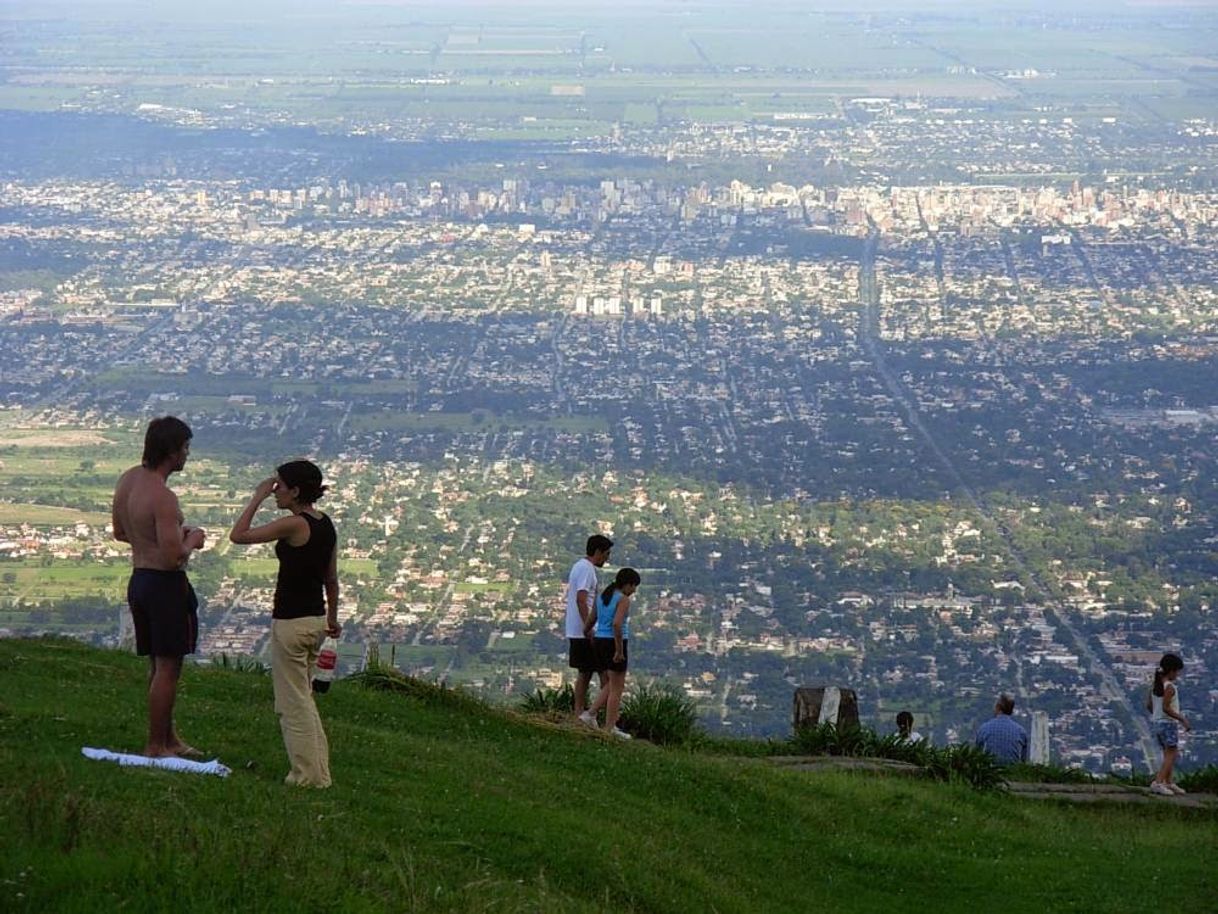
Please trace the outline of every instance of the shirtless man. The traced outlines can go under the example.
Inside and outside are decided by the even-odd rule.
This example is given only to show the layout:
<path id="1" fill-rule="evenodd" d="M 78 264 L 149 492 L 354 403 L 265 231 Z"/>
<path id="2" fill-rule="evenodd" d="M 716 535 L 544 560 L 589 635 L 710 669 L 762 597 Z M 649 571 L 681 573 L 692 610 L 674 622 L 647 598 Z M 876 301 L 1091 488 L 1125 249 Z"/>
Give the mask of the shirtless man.
<path id="1" fill-rule="evenodd" d="M 152 420 L 146 432 L 142 464 L 126 471 L 117 482 L 112 508 L 112 528 L 115 539 L 132 545 L 133 571 L 128 587 L 128 601 L 133 620 L 138 655 L 151 657 L 148 698 L 149 730 L 144 755 L 151 757 L 201 755 L 179 739 L 173 724 L 173 708 L 184 655 L 195 651 L 197 636 L 197 599 L 184 570 L 192 552 L 203 547 L 206 535 L 201 528 L 185 526 L 177 498 L 167 485 L 168 476 L 183 469 L 189 456 L 191 429 L 172 415 Z"/>

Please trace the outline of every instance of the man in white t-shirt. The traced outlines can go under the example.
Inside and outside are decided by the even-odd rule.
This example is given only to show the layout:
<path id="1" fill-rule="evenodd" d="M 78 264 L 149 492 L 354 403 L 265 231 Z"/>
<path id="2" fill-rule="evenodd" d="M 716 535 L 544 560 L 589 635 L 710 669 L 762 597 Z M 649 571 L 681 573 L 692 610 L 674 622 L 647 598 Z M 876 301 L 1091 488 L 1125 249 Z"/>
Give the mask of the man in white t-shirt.
<path id="1" fill-rule="evenodd" d="M 591 641 L 584 633 L 599 591 L 597 571 L 608 560 L 613 542 L 606 537 L 600 534 L 589 537 L 586 546 L 586 556 L 575 562 L 568 575 L 566 601 L 565 630 L 569 645 L 569 666 L 578 671 L 574 692 L 574 714 L 587 724 L 586 714 L 588 689 L 593 672 L 600 673 L 601 687 L 605 686 L 606 672 L 601 668 Z"/>

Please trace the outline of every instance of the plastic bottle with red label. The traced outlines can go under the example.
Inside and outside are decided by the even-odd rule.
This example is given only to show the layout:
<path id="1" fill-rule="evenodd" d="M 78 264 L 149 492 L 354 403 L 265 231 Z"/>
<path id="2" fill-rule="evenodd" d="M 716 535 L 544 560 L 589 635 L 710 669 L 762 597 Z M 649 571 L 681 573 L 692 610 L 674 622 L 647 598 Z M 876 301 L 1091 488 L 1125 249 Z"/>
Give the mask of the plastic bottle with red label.
<path id="1" fill-rule="evenodd" d="M 337 662 L 337 641 L 332 637 L 327 636 L 321 646 L 316 662 L 312 684 L 313 692 L 324 693 L 328 691 L 336 672 Z"/>

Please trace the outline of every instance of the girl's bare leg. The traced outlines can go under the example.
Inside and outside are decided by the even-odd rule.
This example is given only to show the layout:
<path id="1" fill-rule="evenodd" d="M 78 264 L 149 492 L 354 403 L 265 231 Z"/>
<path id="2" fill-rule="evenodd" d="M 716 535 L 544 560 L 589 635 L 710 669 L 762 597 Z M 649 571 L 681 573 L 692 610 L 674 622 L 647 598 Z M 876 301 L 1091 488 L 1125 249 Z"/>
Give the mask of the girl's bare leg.
<path id="1" fill-rule="evenodd" d="M 624 690 L 624 685 L 626 676 L 625 672 L 611 671 L 609 673 L 609 686 L 606 691 L 608 696 L 606 706 L 606 715 L 604 729 L 611 732 L 616 726 L 619 718 L 621 701 Z"/>
<path id="2" fill-rule="evenodd" d="M 1168 748 L 1164 750 L 1163 762 L 1154 780 L 1164 784 L 1168 784 L 1172 783 L 1174 767 L 1174 763 L 1178 755 L 1178 748 Z"/>

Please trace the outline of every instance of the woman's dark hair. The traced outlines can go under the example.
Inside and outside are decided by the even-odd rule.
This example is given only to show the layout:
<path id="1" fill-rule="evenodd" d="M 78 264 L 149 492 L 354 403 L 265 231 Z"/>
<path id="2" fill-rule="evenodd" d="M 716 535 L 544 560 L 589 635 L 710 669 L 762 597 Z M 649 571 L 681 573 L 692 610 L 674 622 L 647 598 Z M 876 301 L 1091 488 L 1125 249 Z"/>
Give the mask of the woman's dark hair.
<path id="1" fill-rule="evenodd" d="M 907 710 L 903 710 L 896 715 L 896 723 L 899 730 L 903 733 L 912 730 L 914 719 L 912 713 Z"/>
<path id="2" fill-rule="evenodd" d="M 605 590 L 601 595 L 600 600 L 607 607 L 611 601 L 612 597 L 616 590 L 628 585 L 633 585 L 637 587 L 641 582 L 641 578 L 637 571 L 631 568 L 621 568 L 618 572 L 614 580 Z"/>
<path id="3" fill-rule="evenodd" d="M 191 429 L 185 422 L 173 416 L 165 416 L 151 420 L 146 431 L 142 460 L 142 465 L 149 469 L 154 469 L 179 450 L 193 437 Z"/>
<path id="4" fill-rule="evenodd" d="M 328 489 L 322 482 L 322 471 L 309 460 L 294 460 L 281 465 L 276 470 L 279 479 L 289 488 L 298 489 L 297 501 L 306 505 L 311 505 L 321 498 Z"/>
<path id="5" fill-rule="evenodd" d="M 1164 694 L 1164 675 L 1176 670 L 1182 670 L 1184 666 L 1182 659 L 1178 655 L 1171 653 L 1165 653 L 1161 659 L 1154 675 L 1153 695 L 1161 698 Z"/>

